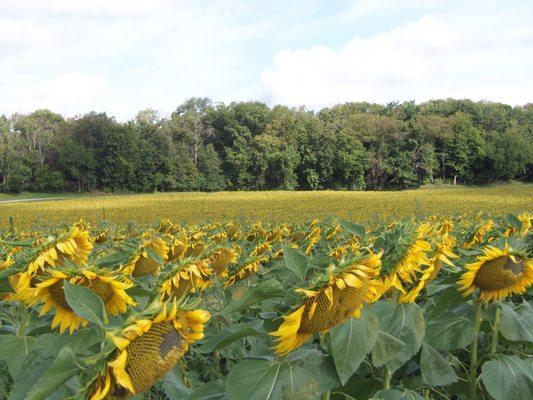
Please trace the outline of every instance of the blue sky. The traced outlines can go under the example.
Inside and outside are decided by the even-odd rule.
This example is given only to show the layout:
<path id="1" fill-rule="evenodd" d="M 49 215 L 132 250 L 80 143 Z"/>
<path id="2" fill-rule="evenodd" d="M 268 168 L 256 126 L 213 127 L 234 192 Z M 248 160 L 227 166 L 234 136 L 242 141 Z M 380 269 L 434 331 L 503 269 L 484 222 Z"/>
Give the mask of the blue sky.
<path id="1" fill-rule="evenodd" d="M 373 101 L 382 103 L 407 100 L 425 101 L 432 98 L 454 97 L 522 104 L 533 101 L 533 1 L 439 1 L 435 0 L 281 1 L 224 0 L 220 1 L 124 0 L 0 0 L 0 113 L 29 112 L 38 108 L 49 108 L 68 116 L 78 115 L 92 110 L 105 111 L 121 120 L 132 118 L 139 110 L 152 107 L 165 117 L 190 96 L 209 96 L 215 101 L 261 100 L 271 105 L 278 103 L 315 109 L 345 101 Z"/>

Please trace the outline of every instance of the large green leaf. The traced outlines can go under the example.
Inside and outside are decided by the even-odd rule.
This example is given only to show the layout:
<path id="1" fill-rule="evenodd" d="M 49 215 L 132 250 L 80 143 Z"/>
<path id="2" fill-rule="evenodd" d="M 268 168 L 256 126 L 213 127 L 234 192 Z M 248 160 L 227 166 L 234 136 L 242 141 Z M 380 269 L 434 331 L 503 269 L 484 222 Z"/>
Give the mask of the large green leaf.
<path id="1" fill-rule="evenodd" d="M 371 351 L 377 341 L 379 329 L 379 322 L 377 317 L 370 309 L 364 309 L 360 318 L 350 318 L 342 324 L 334 328 L 330 331 L 332 351 L 336 369 L 343 386 L 357 369 L 365 357 L 367 353 Z"/>
<path id="2" fill-rule="evenodd" d="M 411 390 L 380 390 L 374 394 L 373 399 L 388 400 L 424 400 L 424 398 L 419 394 Z"/>
<path id="3" fill-rule="evenodd" d="M 20 369 L 26 358 L 32 351 L 41 347 L 37 340 L 35 338 L 27 336 L 0 335 L 0 359 L 4 360 L 8 366 L 11 375 L 15 376 L 19 373 Z"/>
<path id="4" fill-rule="evenodd" d="M 423 342 L 422 346 L 420 362 L 420 367 L 423 381 L 429 385 L 434 386 L 443 386 L 451 383 L 457 381 L 457 376 L 450 364 L 439 352 L 429 345 Z"/>
<path id="5" fill-rule="evenodd" d="M 297 278 L 301 280 L 305 280 L 305 278 L 308 266 L 308 261 L 306 256 L 300 252 L 295 250 L 288 246 L 283 247 L 284 260 L 287 267 Z"/>
<path id="6" fill-rule="evenodd" d="M 436 349 L 443 350 L 452 350 L 465 347 L 472 342 L 474 336 L 473 325 L 469 319 L 452 312 L 447 312 L 443 314 L 432 318 L 427 323 L 427 331 L 425 341 Z"/>
<path id="7" fill-rule="evenodd" d="M 60 351 L 56 358 L 50 366 L 33 386 L 25 398 L 28 400 L 41 400 L 45 398 L 56 390 L 68 380 L 82 370 L 82 365 L 73 352 L 69 347 L 63 347 Z"/>
<path id="8" fill-rule="evenodd" d="M 229 400 L 266 400 L 289 399 L 315 399 L 320 393 L 320 385 L 309 372 L 294 363 L 281 361 L 275 362 L 265 360 L 249 359 L 241 362 L 232 368 L 226 382 Z"/>
<path id="9" fill-rule="evenodd" d="M 340 226 L 350 233 L 355 235 L 359 237 L 360 238 L 364 239 L 366 233 L 366 229 L 364 225 L 357 224 L 346 220 L 340 220 L 339 223 Z"/>
<path id="10" fill-rule="evenodd" d="M 372 361 L 373 365 L 377 367 L 381 367 L 394 358 L 397 353 L 402 350 L 402 349 L 406 344 L 402 341 L 387 333 L 380 330 L 378 333 L 378 338 L 372 352 Z"/>
<path id="11" fill-rule="evenodd" d="M 392 336 L 404 342 L 406 344 L 395 353 L 393 358 L 386 362 L 388 367 L 392 374 L 414 355 L 419 351 L 425 332 L 425 325 L 423 312 L 417 304 L 396 304 L 389 302 L 377 302 L 373 308 L 379 319 L 380 329 Z"/>
<path id="12" fill-rule="evenodd" d="M 266 331 L 262 328 L 263 322 L 259 320 L 258 321 L 254 321 L 230 326 L 223 329 L 208 339 L 200 348 L 202 352 L 209 353 L 220 349 L 245 337 L 250 336 L 266 334 Z"/>
<path id="13" fill-rule="evenodd" d="M 332 390 L 331 395 L 331 400 L 351 400 L 349 399 L 366 400 L 371 398 L 372 394 L 381 388 L 382 388 L 382 384 L 381 380 L 362 376 L 358 374 L 354 374 L 344 386 L 340 388 Z"/>
<path id="14" fill-rule="evenodd" d="M 211 382 L 202 385 L 196 390 L 188 397 L 185 399 L 190 400 L 226 400 L 228 399 L 227 395 L 221 386 L 213 382 Z M 182 400 L 185 398 L 177 398 L 174 400 Z"/>
<path id="15" fill-rule="evenodd" d="M 533 307 L 528 303 L 524 301 L 522 304 L 516 307 L 511 303 L 503 303 L 500 305 L 502 312 L 501 316 L 500 329 L 503 336 L 508 339 L 514 341 L 524 341 L 533 342 Z"/>
<path id="16" fill-rule="evenodd" d="M 72 284 L 67 281 L 63 281 L 63 287 L 66 301 L 76 314 L 87 320 L 95 323 L 102 327 L 107 323 L 107 317 L 102 299 L 89 289 L 85 287 Z"/>
<path id="17" fill-rule="evenodd" d="M 21 400 L 26 398 L 33 385 L 42 377 L 45 372 L 53 363 L 57 355 L 57 349 L 47 349 L 41 348 L 33 351 L 25 358 L 18 374 L 14 378 L 14 383 L 10 395 L 10 400 Z"/>
<path id="18" fill-rule="evenodd" d="M 248 308 L 253 305 L 269 299 L 283 297 L 284 295 L 284 289 L 278 281 L 274 279 L 270 279 L 260 283 L 246 292 L 243 297 L 233 302 L 219 312 L 219 315 L 224 315 L 236 311 L 240 311 Z"/>
<path id="19" fill-rule="evenodd" d="M 171 400 L 177 400 L 188 399 L 192 392 L 192 390 L 188 388 L 184 385 L 180 376 L 174 368 L 165 376 L 161 384 L 163 390 L 167 397 Z"/>
<path id="20" fill-rule="evenodd" d="M 485 362 L 482 366 L 481 378 L 485 387 L 490 395 L 496 400 L 518 400 L 533 399 L 533 359 L 524 360 L 516 356 L 512 356 L 502 355 L 493 360 Z"/>

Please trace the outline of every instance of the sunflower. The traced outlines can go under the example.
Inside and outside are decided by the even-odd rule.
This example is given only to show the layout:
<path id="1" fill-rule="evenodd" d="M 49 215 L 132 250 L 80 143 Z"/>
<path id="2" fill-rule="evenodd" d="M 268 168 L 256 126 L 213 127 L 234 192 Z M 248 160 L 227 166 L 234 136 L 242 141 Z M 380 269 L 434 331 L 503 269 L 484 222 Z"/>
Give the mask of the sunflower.
<path id="1" fill-rule="evenodd" d="M 444 263 L 454 268 L 454 265 L 450 258 L 458 258 L 458 256 L 452 251 L 456 244 L 456 238 L 444 234 L 439 242 L 434 256 L 431 260 L 433 265 L 433 269 L 429 277 L 429 282 L 433 281 L 444 265 Z"/>
<path id="2" fill-rule="evenodd" d="M 431 261 L 429 260 L 428 255 L 431 250 L 431 244 L 425 238 L 428 234 L 431 228 L 428 224 L 423 224 L 415 229 L 411 224 L 395 224 L 392 228 L 377 239 L 375 243 L 377 249 L 384 251 L 382 276 L 377 291 L 375 301 L 379 300 L 383 295 L 389 292 L 392 288 L 396 288 L 400 293 L 400 302 L 410 302 L 414 301 L 413 295 L 417 295 L 422 289 L 433 270 Z M 404 285 L 412 288 L 406 292 Z"/>
<path id="3" fill-rule="evenodd" d="M 312 252 L 316 245 L 320 240 L 321 238 L 322 231 L 319 226 L 315 226 L 307 236 L 306 238 L 307 242 L 307 246 L 305 250 L 305 254 L 308 255 Z M 311 225 L 309 226 L 313 226 L 317 223 L 312 223 L 317 220 L 313 220 Z"/>
<path id="4" fill-rule="evenodd" d="M 518 216 L 518 219 L 521 223 L 520 234 L 521 236 L 525 236 L 527 232 L 531 229 L 532 225 L 533 215 L 530 214 L 526 212 Z"/>
<path id="5" fill-rule="evenodd" d="M 260 258 L 250 259 L 243 264 L 237 271 L 230 276 L 224 282 L 224 287 L 228 287 L 236 283 L 244 280 L 250 277 L 258 272 L 263 262 L 267 262 L 269 258 L 265 257 L 258 257 Z"/>
<path id="6" fill-rule="evenodd" d="M 211 268 L 215 274 L 223 278 L 228 277 L 228 268 L 230 264 L 236 263 L 238 258 L 240 249 L 236 247 L 230 249 L 226 248 L 222 248 L 215 251 L 211 257 L 210 256 L 209 263 Z"/>
<path id="7" fill-rule="evenodd" d="M 180 299 L 185 293 L 194 293 L 197 291 L 202 291 L 211 285 L 211 281 L 209 280 L 210 270 L 208 264 L 205 260 L 197 262 L 188 262 L 183 265 L 174 266 L 170 271 L 164 273 L 166 277 L 162 282 L 159 291 L 163 300 L 165 300 L 172 298 Z"/>
<path id="8" fill-rule="evenodd" d="M 490 218 L 489 220 L 477 227 L 469 236 L 466 240 L 463 246 L 465 249 L 469 249 L 477 244 L 483 243 L 488 232 L 492 229 L 494 225 L 494 221 Z"/>
<path id="9" fill-rule="evenodd" d="M 31 305 L 42 302 L 43 306 L 40 311 L 41 316 L 54 308 L 55 314 L 51 325 L 52 329 L 59 325 L 61 334 L 68 328 L 72 334 L 79 326 L 87 326 L 87 321 L 76 314 L 67 303 L 63 289 L 63 282 L 67 281 L 70 283 L 86 287 L 101 298 L 108 313 L 112 315 L 118 315 L 126 311 L 128 305 L 136 305 L 135 301 L 124 291 L 134 285 L 117 275 L 95 272 L 86 268 L 81 271 L 73 273 L 56 270 L 49 271 L 46 277 L 43 277 L 41 282 L 35 284 L 35 288 L 29 289 L 23 298 Z M 31 291 L 32 296 L 28 296 Z M 28 279 L 27 275 L 24 279 Z"/>
<path id="10" fill-rule="evenodd" d="M 291 312 L 283 316 L 284 320 L 277 330 L 270 334 L 277 338 L 276 353 L 283 355 L 299 347 L 304 343 L 315 333 L 321 333 L 327 331 L 351 317 L 359 317 L 364 302 L 369 302 L 375 297 L 374 279 L 379 273 L 381 262 L 381 254 L 371 254 L 356 262 L 340 267 L 330 266 L 325 282 L 309 289 L 296 289 L 297 292 L 303 295 L 302 299 Z"/>
<path id="11" fill-rule="evenodd" d="M 48 267 L 55 267 L 64 263 L 64 259 L 68 259 L 77 264 L 82 264 L 86 262 L 93 246 L 88 231 L 82 230 L 75 226 L 73 226 L 69 233 L 53 241 L 46 241 L 37 252 L 37 253 L 30 262 L 27 270 L 32 274 L 36 273 L 38 270 L 42 270 Z"/>
<path id="12" fill-rule="evenodd" d="M 92 384 L 89 389 L 90 400 L 114 399 L 123 399 L 144 392 L 164 377 L 177 362 L 188 350 L 190 345 L 203 337 L 204 325 L 209 319 L 210 315 L 207 311 L 201 310 L 186 311 L 177 308 L 175 301 L 169 312 L 165 305 L 159 314 L 149 318 L 137 320 L 117 334 L 111 335 L 117 349 L 111 355 L 105 366 L 105 370 Z"/>
<path id="13" fill-rule="evenodd" d="M 469 295 L 479 288 L 479 298 L 486 302 L 490 300 L 500 300 L 514 293 L 524 293 L 533 282 L 533 258 L 527 258 L 522 254 L 511 249 L 506 242 L 502 249 L 489 245 L 485 246 L 483 250 L 484 254 L 477 257 L 475 262 L 465 265 L 466 271 L 463 273 L 458 282 L 465 297 Z"/>
<path id="14" fill-rule="evenodd" d="M 153 274 L 155 274 L 162 266 L 161 262 L 151 257 L 149 253 L 155 253 L 161 260 L 166 261 L 169 249 L 166 243 L 160 238 L 146 240 L 140 250 L 124 268 L 125 272 L 135 277 Z"/>

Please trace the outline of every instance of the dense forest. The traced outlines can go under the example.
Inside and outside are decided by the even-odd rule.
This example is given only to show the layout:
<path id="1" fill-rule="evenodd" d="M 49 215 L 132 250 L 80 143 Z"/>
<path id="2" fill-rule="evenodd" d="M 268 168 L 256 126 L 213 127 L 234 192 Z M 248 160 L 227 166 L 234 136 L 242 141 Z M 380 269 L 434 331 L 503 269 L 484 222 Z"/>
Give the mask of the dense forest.
<path id="1" fill-rule="evenodd" d="M 316 112 L 278 105 L 271 108 L 259 102 L 212 103 L 208 98 L 192 98 L 181 105 L 167 118 L 161 118 L 152 110 L 141 111 L 134 120 L 122 124 L 104 113 L 92 113 L 68 119 L 48 110 L 39 110 L 27 115 L 0 116 L 0 192 L 40 191 L 136 191 L 299 190 L 335 189 L 339 190 L 386 189 L 415 187 L 427 183 L 450 182 L 479 184 L 509 180 L 533 181 L 533 103 L 518 108 L 503 104 L 452 99 L 431 101 L 421 104 L 410 102 L 383 105 L 367 103 L 345 103 Z"/>

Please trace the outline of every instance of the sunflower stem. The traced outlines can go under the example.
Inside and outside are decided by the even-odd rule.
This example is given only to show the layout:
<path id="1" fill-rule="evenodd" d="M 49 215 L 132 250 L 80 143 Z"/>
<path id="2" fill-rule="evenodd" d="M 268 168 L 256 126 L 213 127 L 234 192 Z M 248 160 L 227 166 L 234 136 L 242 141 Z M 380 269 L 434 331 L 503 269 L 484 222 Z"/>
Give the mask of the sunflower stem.
<path id="1" fill-rule="evenodd" d="M 429 400 L 430 398 L 430 396 L 429 389 L 425 388 L 426 389 L 423 389 L 424 400 Z"/>
<path id="2" fill-rule="evenodd" d="M 387 366 L 384 366 L 383 368 L 382 375 L 383 389 L 387 390 L 390 389 L 391 385 L 391 375 L 389 370 Z"/>
<path id="3" fill-rule="evenodd" d="M 496 353 L 498 343 L 499 329 L 500 322 L 501 316 L 501 309 L 499 304 L 497 304 L 495 315 L 495 318 L 493 326 L 493 330 L 491 339 L 490 352 L 491 355 L 495 353 Z"/>
<path id="4" fill-rule="evenodd" d="M 481 310 L 482 302 L 477 298 L 473 298 L 474 306 L 474 336 L 471 348 L 470 359 L 469 389 L 469 400 L 476 400 L 477 373 L 478 355 L 478 338 L 481 324 L 482 320 L 482 315 Z"/>

